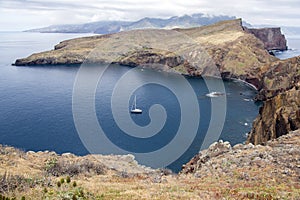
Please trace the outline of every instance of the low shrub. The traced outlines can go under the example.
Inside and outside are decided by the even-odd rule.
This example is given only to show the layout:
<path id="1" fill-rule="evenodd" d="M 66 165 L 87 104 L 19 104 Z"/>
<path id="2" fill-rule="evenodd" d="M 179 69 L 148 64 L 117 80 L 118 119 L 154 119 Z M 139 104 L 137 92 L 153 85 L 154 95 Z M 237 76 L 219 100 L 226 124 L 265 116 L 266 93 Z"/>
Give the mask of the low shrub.
<path id="1" fill-rule="evenodd" d="M 30 179 L 17 175 L 10 175 L 5 172 L 2 176 L 0 174 L 0 193 L 13 192 L 17 190 L 18 191 L 24 191 L 37 185 L 37 180 Z"/>
<path id="2" fill-rule="evenodd" d="M 55 162 L 51 162 L 51 164 L 48 163 L 50 162 L 46 162 L 46 172 L 50 174 L 58 177 L 59 176 L 67 175 L 72 176 L 77 175 L 83 173 L 92 173 L 90 172 L 97 174 L 97 175 L 104 174 L 106 170 L 105 166 L 99 163 L 95 163 L 88 160 L 84 160 L 77 162 L 73 162 L 67 161 L 63 159 L 60 159 Z"/>

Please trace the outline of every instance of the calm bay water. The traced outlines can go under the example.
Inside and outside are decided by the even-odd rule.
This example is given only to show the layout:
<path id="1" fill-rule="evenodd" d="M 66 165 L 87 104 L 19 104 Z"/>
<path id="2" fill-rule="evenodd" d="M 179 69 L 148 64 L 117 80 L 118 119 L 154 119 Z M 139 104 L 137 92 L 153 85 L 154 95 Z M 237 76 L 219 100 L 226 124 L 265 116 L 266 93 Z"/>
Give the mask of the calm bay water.
<path id="1" fill-rule="evenodd" d="M 283 59 L 292 58 L 290 57 L 299 56 L 300 54 L 300 36 L 298 35 L 286 35 L 286 37 L 288 42 L 287 46 L 288 44 L 288 51 L 280 52 L 278 52 L 275 54 L 278 58 Z"/>
<path id="2" fill-rule="evenodd" d="M 74 34 L 51 34 L 29 33 L 7 33 L 0 33 L 0 108 L 0 143 L 17 147 L 22 149 L 35 151 L 44 150 L 56 151 L 58 153 L 71 152 L 78 155 L 84 155 L 89 153 L 80 140 L 74 124 L 72 110 L 72 94 L 74 81 L 79 68 L 77 66 L 19 67 L 11 66 L 15 59 L 27 56 L 32 53 L 50 49 L 61 40 L 84 35 Z M 233 82 L 224 82 L 227 95 L 227 110 L 225 124 L 220 139 L 229 141 L 233 144 L 245 142 L 246 134 L 251 128 L 251 124 L 258 112 L 259 106 L 250 100 L 255 96 L 255 91 L 241 83 Z M 151 142 L 146 143 L 141 140 L 133 140 L 119 136 L 119 130 L 111 114 L 110 105 L 110 99 L 114 84 L 119 78 L 131 68 L 122 66 L 112 65 L 105 73 L 103 79 L 96 92 L 96 104 L 97 116 L 104 130 L 111 134 L 111 140 L 117 141 L 117 145 L 129 151 L 152 151 Z M 179 103 L 173 93 L 167 88 L 154 84 L 148 84 L 138 89 L 135 93 L 138 97 L 138 103 L 143 107 L 143 115 L 132 116 L 133 120 L 140 126 L 146 126 L 149 122 L 148 109 L 152 105 L 157 103 L 163 105 L 169 115 L 161 137 L 154 140 L 155 144 L 162 146 L 166 144 L 173 138 L 180 121 Z M 199 151 L 205 133 L 209 122 L 211 99 L 205 96 L 208 91 L 204 81 L 200 78 L 187 78 L 198 98 L 201 117 L 200 125 L 196 139 L 188 150 L 175 162 L 169 167 L 176 171 Z"/>

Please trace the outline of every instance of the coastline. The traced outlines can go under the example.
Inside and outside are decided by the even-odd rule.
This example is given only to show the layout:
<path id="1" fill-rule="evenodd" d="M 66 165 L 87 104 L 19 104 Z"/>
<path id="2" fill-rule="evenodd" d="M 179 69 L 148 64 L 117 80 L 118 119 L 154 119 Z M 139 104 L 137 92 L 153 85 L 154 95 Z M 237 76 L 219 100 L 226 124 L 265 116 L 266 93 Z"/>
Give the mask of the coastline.
<path id="1" fill-rule="evenodd" d="M 257 91 L 259 91 L 259 89 L 254 85 L 244 80 L 235 78 L 229 78 L 229 80 L 240 82 L 241 82 L 248 86 L 248 87 Z"/>

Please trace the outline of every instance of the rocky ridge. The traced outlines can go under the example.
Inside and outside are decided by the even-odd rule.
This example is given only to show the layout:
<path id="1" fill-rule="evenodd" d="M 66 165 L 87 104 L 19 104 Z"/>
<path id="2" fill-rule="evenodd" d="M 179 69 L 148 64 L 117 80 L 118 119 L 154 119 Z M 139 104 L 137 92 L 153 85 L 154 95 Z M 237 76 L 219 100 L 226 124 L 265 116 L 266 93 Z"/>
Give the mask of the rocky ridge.
<path id="1" fill-rule="evenodd" d="M 266 142 L 265 145 L 242 144 L 238 144 L 232 147 L 229 142 L 218 141 L 214 143 L 206 150 L 200 152 L 189 162 L 183 166 L 181 173 L 184 174 L 192 173 L 198 177 L 202 177 L 220 174 L 220 175 L 228 173 L 231 169 L 235 168 L 240 169 L 263 168 L 272 166 L 273 171 L 269 174 L 276 173 L 280 175 L 288 174 L 294 177 L 297 183 L 300 173 L 300 152 L 299 148 L 300 142 L 300 130 L 291 132 L 291 133 Z M 249 180 L 252 177 L 248 177 Z"/>

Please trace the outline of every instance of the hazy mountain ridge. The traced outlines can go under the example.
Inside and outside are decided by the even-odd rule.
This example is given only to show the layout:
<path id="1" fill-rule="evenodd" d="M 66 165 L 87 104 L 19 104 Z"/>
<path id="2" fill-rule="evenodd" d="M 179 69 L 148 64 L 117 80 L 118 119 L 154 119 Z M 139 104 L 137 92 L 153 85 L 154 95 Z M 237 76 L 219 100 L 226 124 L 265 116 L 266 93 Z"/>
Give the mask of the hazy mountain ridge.
<path id="1" fill-rule="evenodd" d="M 236 19 L 236 16 L 227 16 L 223 15 L 217 16 L 208 16 L 199 12 L 198 14 L 186 15 L 180 16 L 176 16 L 165 19 L 157 18 L 152 18 L 146 17 L 137 21 L 103 21 L 88 23 L 80 24 L 58 25 L 52 25 L 47 27 L 28 30 L 25 31 L 28 32 L 54 33 L 93 33 L 106 34 L 119 32 L 125 30 L 143 29 L 152 28 L 188 28 L 206 25 L 212 24 L 220 21 L 227 20 Z"/>

